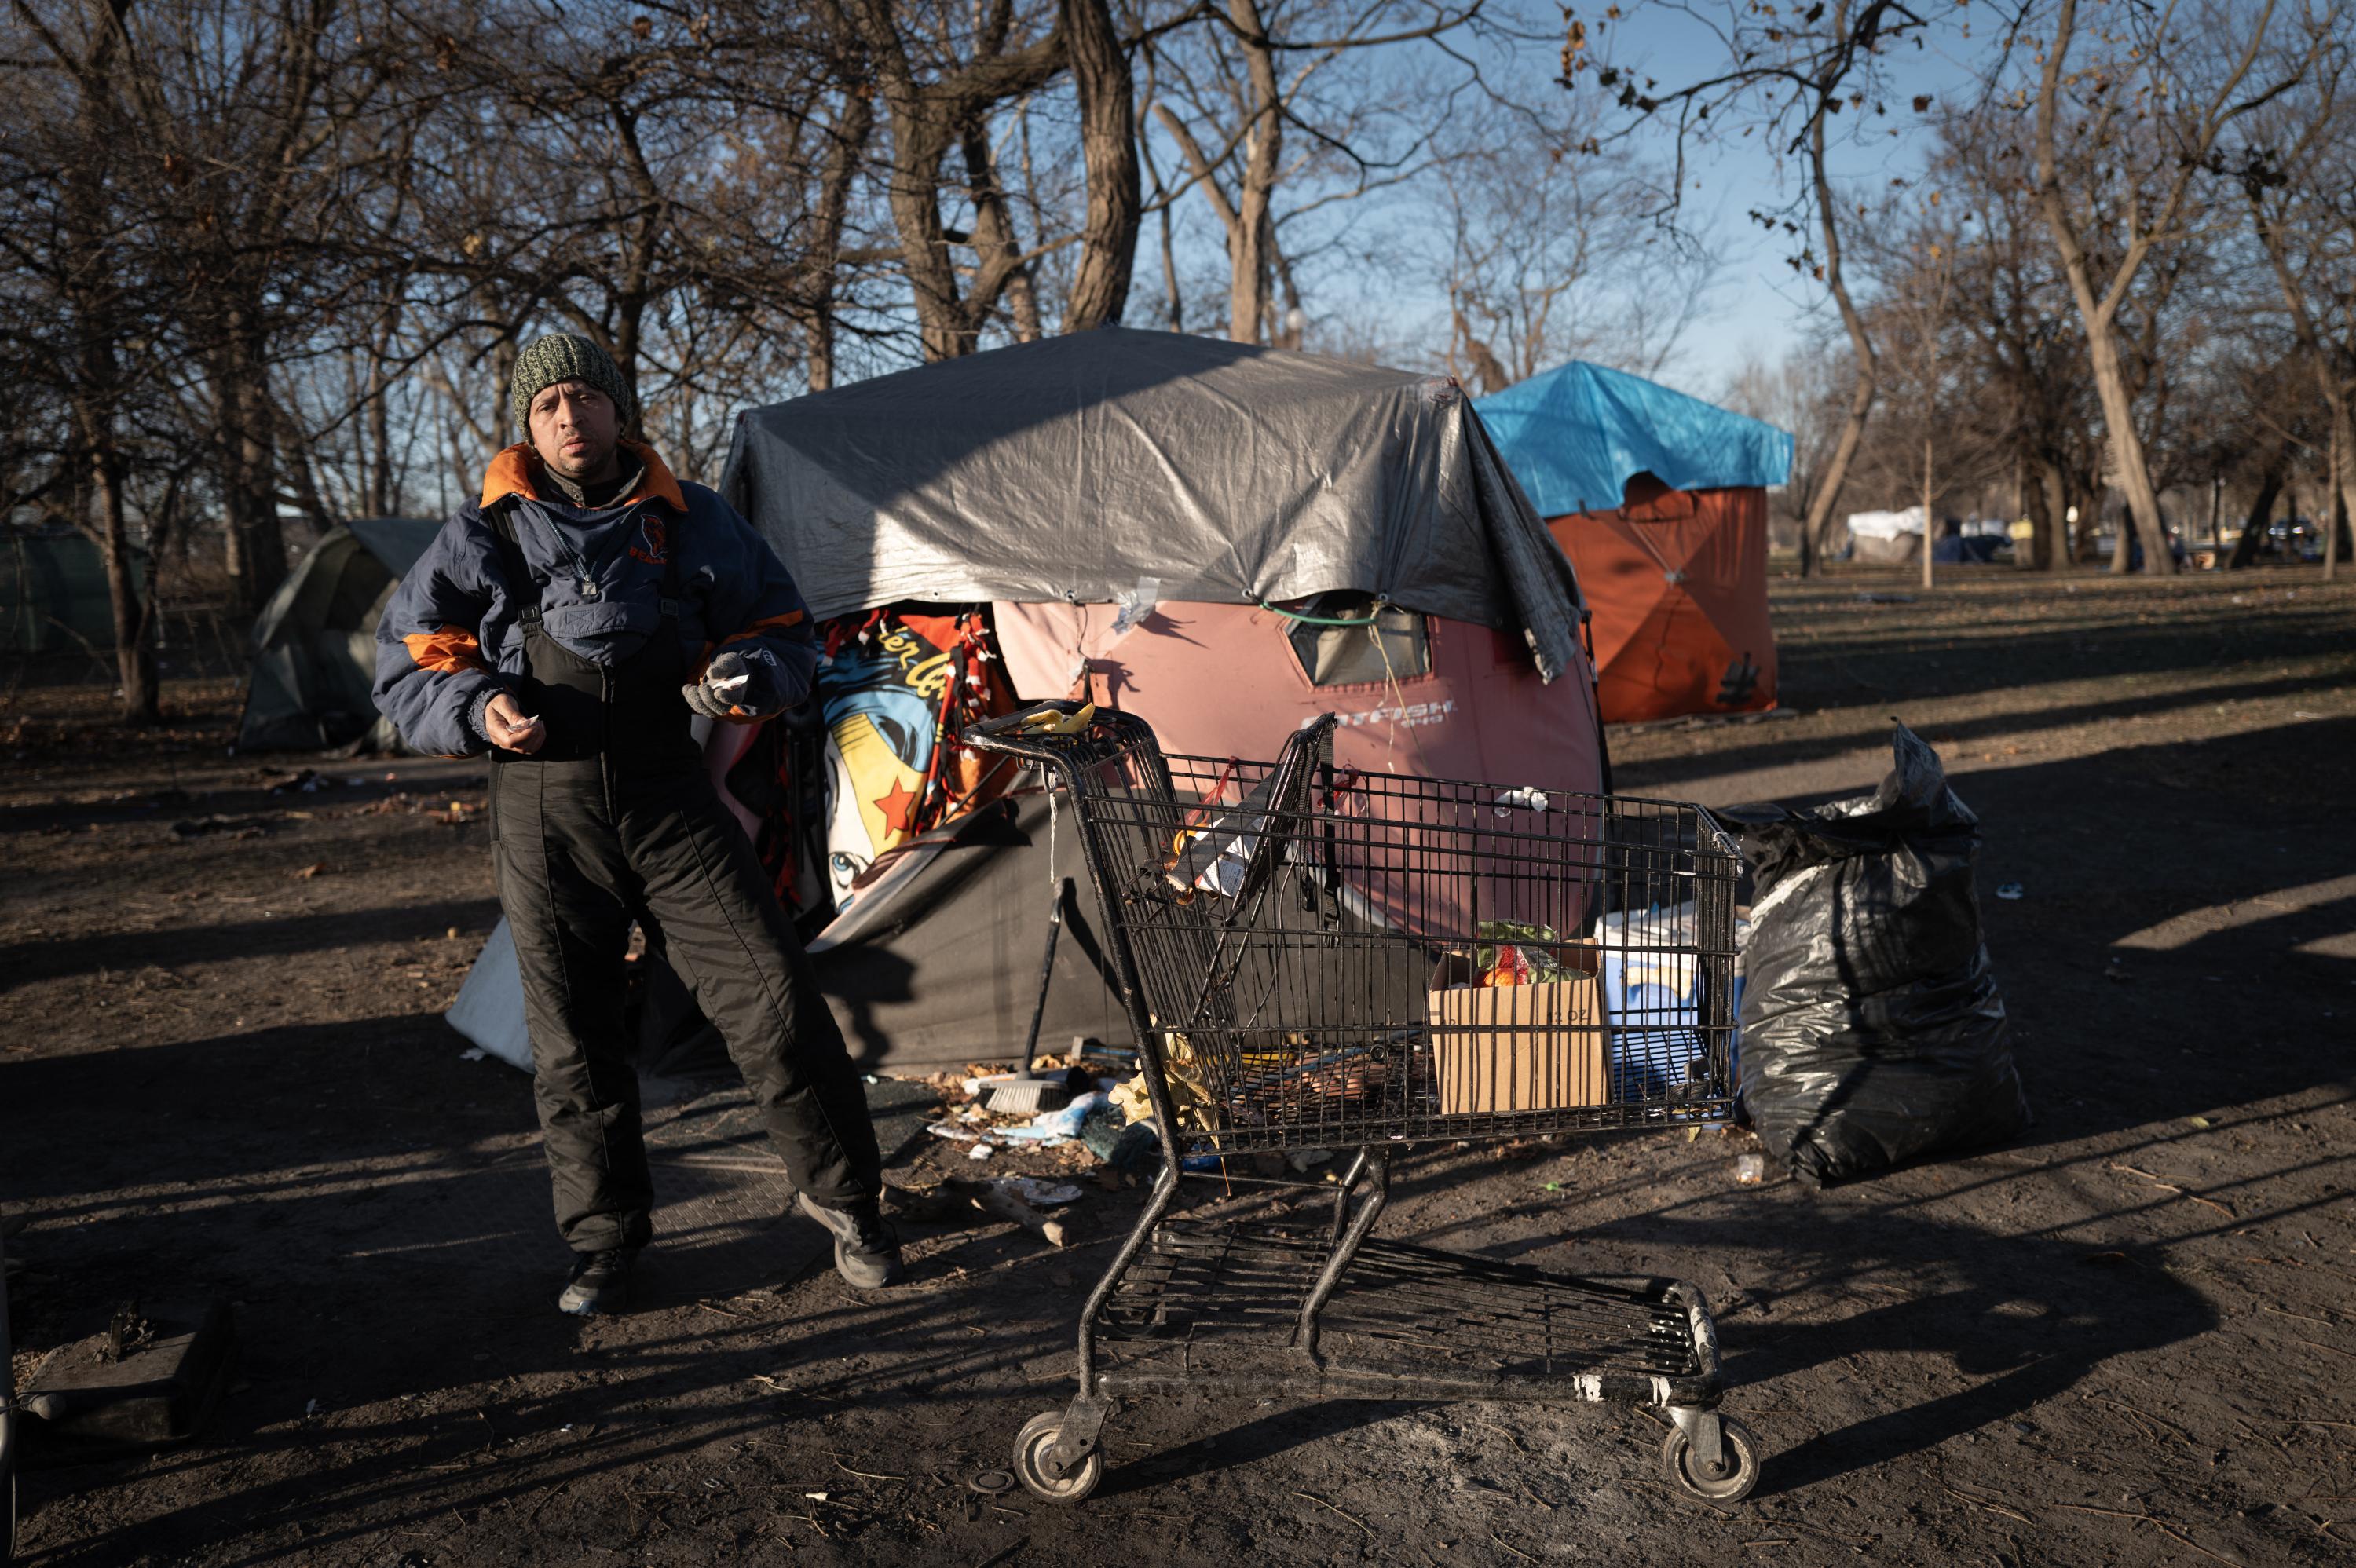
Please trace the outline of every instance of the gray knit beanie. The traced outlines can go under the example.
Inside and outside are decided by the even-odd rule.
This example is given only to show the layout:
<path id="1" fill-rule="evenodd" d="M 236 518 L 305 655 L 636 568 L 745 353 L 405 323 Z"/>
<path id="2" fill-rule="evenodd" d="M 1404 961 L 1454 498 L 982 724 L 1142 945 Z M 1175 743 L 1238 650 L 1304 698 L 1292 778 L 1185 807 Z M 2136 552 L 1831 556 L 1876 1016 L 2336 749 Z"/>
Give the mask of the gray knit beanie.
<path id="1" fill-rule="evenodd" d="M 517 360 L 510 392 L 511 412 L 519 436 L 530 440 L 529 410 L 539 392 L 552 385 L 570 380 L 582 380 L 605 393 L 616 402 L 621 432 L 626 436 L 634 432 L 637 412 L 635 395 L 609 354 L 586 336 L 560 333 L 541 336 L 523 348 Z"/>

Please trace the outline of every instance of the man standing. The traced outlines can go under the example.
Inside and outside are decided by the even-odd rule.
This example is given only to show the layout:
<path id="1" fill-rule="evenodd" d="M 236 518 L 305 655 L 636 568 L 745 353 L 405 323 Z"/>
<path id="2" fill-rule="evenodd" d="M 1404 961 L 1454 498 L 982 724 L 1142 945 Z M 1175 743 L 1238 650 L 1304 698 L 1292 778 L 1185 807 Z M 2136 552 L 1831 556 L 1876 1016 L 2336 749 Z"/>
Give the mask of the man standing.
<path id="1" fill-rule="evenodd" d="M 859 1079 L 792 928 L 741 828 L 722 806 L 689 729 L 693 716 L 755 723 L 803 700 L 817 661 L 807 610 L 788 573 L 766 543 L 712 490 L 679 482 L 636 433 L 636 399 L 611 358 L 588 338 L 553 334 L 519 356 L 509 402 L 521 440 L 490 463 L 480 499 L 452 517 L 402 582 L 380 622 L 375 699 L 413 748 L 438 754 L 491 753 L 490 821 L 499 897 L 516 942 L 559 1231 L 579 1255 L 558 1306 L 576 1315 L 621 1309 L 636 1253 L 649 1241 L 652 1200 L 635 1074 L 625 1059 L 623 961 L 633 919 L 652 926 L 741 1071 L 808 1213 L 833 1232 L 838 1269 L 854 1285 L 881 1287 L 898 1275 L 897 1242 L 879 1215 L 880 1157 Z"/>

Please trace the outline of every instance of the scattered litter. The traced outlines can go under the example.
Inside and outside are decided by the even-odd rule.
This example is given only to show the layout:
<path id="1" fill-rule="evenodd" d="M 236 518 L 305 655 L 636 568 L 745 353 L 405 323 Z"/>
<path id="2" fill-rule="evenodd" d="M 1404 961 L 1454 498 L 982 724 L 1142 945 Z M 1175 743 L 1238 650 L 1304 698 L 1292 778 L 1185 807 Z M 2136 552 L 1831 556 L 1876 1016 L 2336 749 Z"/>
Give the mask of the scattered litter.
<path id="1" fill-rule="evenodd" d="M 830 1494 L 826 1491 L 809 1491 L 803 1494 L 806 1499 L 823 1502 L 829 1500 Z"/>
<path id="2" fill-rule="evenodd" d="M 247 817 L 233 817 L 216 815 L 175 822 L 170 830 L 175 836 L 184 839 L 220 833 L 228 833 L 241 837 L 259 837 L 266 826 L 261 819 Z"/>
<path id="3" fill-rule="evenodd" d="M 1735 1179 L 1738 1185 L 1753 1186 L 1762 1184 L 1765 1177 L 1765 1162 L 1762 1153 L 1748 1152 L 1738 1156 L 1734 1163 Z"/>
<path id="4" fill-rule="evenodd" d="M 1543 814 L 1549 809 L 1548 796 L 1542 791 L 1533 788 L 1518 788 L 1499 793 L 1495 800 L 1495 814 L 1503 818 L 1510 809 L 1523 809 Z"/>
<path id="5" fill-rule="evenodd" d="M 1151 1122 L 1125 1123 L 1120 1109 L 1111 1104 L 1090 1115 L 1080 1134 L 1087 1147 L 1115 1172 L 1133 1172 L 1142 1177 L 1160 1165 L 1160 1140 Z"/>
<path id="6" fill-rule="evenodd" d="M 968 1484 L 972 1490 L 988 1495 L 1000 1495 L 1012 1489 L 1015 1483 L 1015 1477 L 1009 1472 L 998 1469 L 985 1469 L 971 1477 Z"/>
<path id="7" fill-rule="evenodd" d="M 1042 1114 L 1030 1123 L 1018 1126 L 1000 1129 L 1000 1136 L 1010 1140 L 1034 1143 L 1049 1147 L 1078 1136 L 1090 1112 L 1111 1103 L 1108 1095 L 1101 1092 L 1093 1092 L 1076 1098 L 1060 1110 Z"/>
<path id="8" fill-rule="evenodd" d="M 315 1398 L 307 1402 L 305 1412 L 305 1416 L 310 1416 L 319 1414 L 322 1409 L 321 1402 Z"/>
<path id="9" fill-rule="evenodd" d="M 1033 1115 L 1059 1110 L 1069 1103 L 1069 1091 L 1061 1078 L 1023 1077 L 994 1085 L 989 1091 L 988 1108 L 996 1115 Z"/>
<path id="10" fill-rule="evenodd" d="M 1334 1151 L 1328 1148 L 1312 1147 L 1287 1151 L 1285 1158 L 1291 1170 L 1297 1173 L 1304 1173 L 1313 1167 L 1330 1162 L 1335 1157 Z"/>
<path id="11" fill-rule="evenodd" d="M 2008 901 L 2019 901 L 2025 897 L 2025 886 L 2017 880 L 2001 884 L 1996 891 L 1997 898 Z"/>
<path id="12" fill-rule="evenodd" d="M 476 1061 L 485 1060 L 487 1054 L 481 1047 L 473 1047 L 462 1052 L 459 1059 L 463 1061 Z"/>
<path id="13" fill-rule="evenodd" d="M 968 1151 L 968 1158 L 974 1160 L 984 1160 L 990 1158 L 996 1152 L 996 1146 L 985 1141 L 976 1141 Z"/>
<path id="14" fill-rule="evenodd" d="M 1011 1221 L 1039 1235 L 1059 1250 L 1071 1239 L 1064 1223 L 1027 1200 L 1021 1188 L 1027 1185 L 1052 1189 L 1056 1184 L 1026 1181 L 1023 1179 L 971 1180 L 952 1178 L 946 1183 L 952 1192 L 969 1200 L 972 1207 L 996 1218 Z M 1077 1188 L 1066 1188 L 1075 1200 L 1079 1195 Z"/>
<path id="15" fill-rule="evenodd" d="M 1112 629 L 1115 635 L 1125 634 L 1141 623 L 1152 613 L 1158 604 L 1162 584 L 1158 578 L 1141 577 L 1132 588 L 1120 593 L 1117 601 L 1118 608 Z"/>
<path id="16" fill-rule="evenodd" d="M 1029 1177 L 1015 1177 L 1001 1179 L 1000 1186 L 1012 1190 L 1026 1201 L 1039 1207 L 1055 1207 L 1076 1201 L 1082 1195 L 1081 1189 L 1074 1184 L 1049 1181 Z"/>
<path id="17" fill-rule="evenodd" d="M 1542 1189 L 1547 1192 L 1553 1193 L 1558 1193 L 1566 1189 L 1565 1184 L 1559 1181 L 1549 1181 L 1545 1183 Z"/>
<path id="18" fill-rule="evenodd" d="M 2196 1128 L 2202 1129 L 2208 1129 L 2213 1125 L 2210 1119 L 2200 1115 L 2192 1115 L 2186 1118 L 2188 1124 Z"/>
<path id="19" fill-rule="evenodd" d="M 327 871 L 327 866 L 325 861 L 312 863 L 290 874 L 293 880 L 312 880 Z"/>
<path id="20" fill-rule="evenodd" d="M 977 1140 L 979 1134 L 943 1122 L 927 1125 L 926 1130 L 931 1136 L 951 1141 L 969 1142 Z"/>

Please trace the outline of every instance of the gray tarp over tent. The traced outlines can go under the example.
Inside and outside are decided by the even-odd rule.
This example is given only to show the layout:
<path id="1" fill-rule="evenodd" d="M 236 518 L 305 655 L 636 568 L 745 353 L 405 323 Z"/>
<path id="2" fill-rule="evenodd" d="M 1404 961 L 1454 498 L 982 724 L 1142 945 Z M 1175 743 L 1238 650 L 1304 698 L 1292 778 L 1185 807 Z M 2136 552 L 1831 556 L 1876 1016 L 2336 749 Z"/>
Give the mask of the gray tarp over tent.
<path id="1" fill-rule="evenodd" d="M 1151 578 L 1161 600 L 1243 603 L 1293 600 L 1334 589 L 1370 592 L 1407 609 L 1524 634 L 1547 679 L 1573 666 L 1580 599 L 1569 567 L 1453 382 L 1401 371 L 1183 335 L 1108 327 L 967 357 L 752 411 L 739 421 L 721 489 L 781 553 L 819 620 L 903 601 L 1117 602 Z"/>
<path id="2" fill-rule="evenodd" d="M 253 626 L 252 675 L 238 744 L 247 750 L 336 748 L 373 734 L 377 749 L 391 749 L 392 729 L 376 712 L 371 697 L 377 624 L 393 588 L 430 543 L 442 524 L 409 518 L 356 519 L 331 530 L 309 551 L 268 602 Z"/>

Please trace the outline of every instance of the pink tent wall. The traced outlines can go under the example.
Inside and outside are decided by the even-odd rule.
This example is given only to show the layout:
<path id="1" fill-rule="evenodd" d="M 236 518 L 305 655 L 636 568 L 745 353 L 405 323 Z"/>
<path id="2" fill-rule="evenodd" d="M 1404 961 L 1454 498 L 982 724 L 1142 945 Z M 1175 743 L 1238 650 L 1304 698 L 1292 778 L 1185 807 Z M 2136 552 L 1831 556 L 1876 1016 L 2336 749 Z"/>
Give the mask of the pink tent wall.
<path id="1" fill-rule="evenodd" d="M 1437 617 L 1428 620 L 1431 671 L 1395 682 L 1318 687 L 1312 683 L 1288 642 L 1289 619 L 1254 606 L 1168 601 L 1126 633 L 1115 633 L 1116 605 L 1002 603 L 995 606 L 996 635 L 1017 695 L 1027 700 L 1071 696 L 1084 664 L 1091 698 L 1145 718 L 1168 752 L 1266 759 L 1303 722 L 1329 709 L 1341 717 L 1334 760 L 1363 770 L 1595 793 L 1601 785 L 1592 690 L 1584 661 L 1552 684 L 1540 681 L 1526 653 L 1489 628 Z"/>

